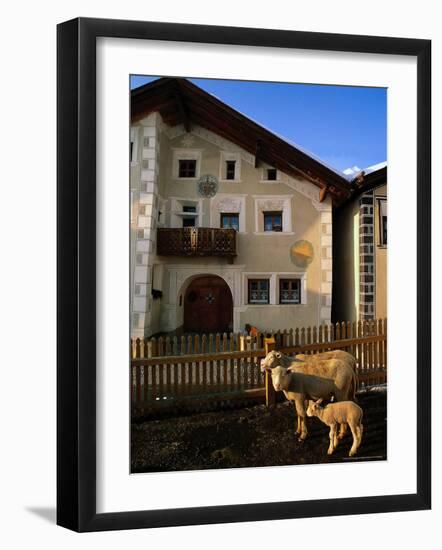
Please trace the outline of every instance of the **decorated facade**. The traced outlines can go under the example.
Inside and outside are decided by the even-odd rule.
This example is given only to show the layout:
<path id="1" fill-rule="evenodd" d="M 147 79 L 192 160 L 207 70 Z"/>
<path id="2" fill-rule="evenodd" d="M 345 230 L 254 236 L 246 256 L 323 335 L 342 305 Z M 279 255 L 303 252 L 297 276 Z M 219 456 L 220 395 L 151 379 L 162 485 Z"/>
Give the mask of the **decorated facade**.
<path id="1" fill-rule="evenodd" d="M 351 187 L 344 176 L 246 117 L 185 79 L 163 78 L 134 90 L 131 99 L 131 327 L 132 337 L 144 337 L 159 333 L 184 332 L 223 332 L 244 330 L 245 325 L 252 325 L 263 331 L 292 328 L 330 322 L 332 313 L 333 268 L 333 207 L 350 199 Z"/>

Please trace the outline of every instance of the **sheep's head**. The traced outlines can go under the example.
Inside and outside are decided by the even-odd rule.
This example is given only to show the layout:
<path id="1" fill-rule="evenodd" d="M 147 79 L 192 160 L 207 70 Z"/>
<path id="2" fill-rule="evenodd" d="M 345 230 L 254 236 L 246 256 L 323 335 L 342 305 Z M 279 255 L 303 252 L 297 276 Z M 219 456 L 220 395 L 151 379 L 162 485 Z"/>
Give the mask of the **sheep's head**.
<path id="1" fill-rule="evenodd" d="M 272 383 L 275 391 L 280 391 L 287 390 L 289 385 L 290 373 L 285 367 L 277 366 L 271 370 Z"/>
<path id="2" fill-rule="evenodd" d="M 322 409 L 321 404 L 323 400 L 322 398 L 316 401 L 309 400 L 309 404 L 306 412 L 307 416 L 311 417 L 314 416 L 318 416 L 318 414 Z"/>
<path id="3" fill-rule="evenodd" d="M 271 370 L 278 366 L 281 363 L 282 353 L 278 351 L 273 350 L 269 352 L 265 358 L 261 360 L 261 371 L 263 372 L 267 370 Z"/>

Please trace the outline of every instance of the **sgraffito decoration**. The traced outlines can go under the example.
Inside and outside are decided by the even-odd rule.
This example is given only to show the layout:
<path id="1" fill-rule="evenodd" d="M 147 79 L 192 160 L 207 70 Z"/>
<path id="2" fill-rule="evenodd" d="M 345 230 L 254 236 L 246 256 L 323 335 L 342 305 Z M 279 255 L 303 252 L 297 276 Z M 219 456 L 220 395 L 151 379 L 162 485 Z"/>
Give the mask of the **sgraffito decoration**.
<path id="1" fill-rule="evenodd" d="M 310 241 L 304 240 L 297 240 L 290 248 L 290 257 L 292 262 L 297 266 L 303 268 L 307 268 L 312 261 L 314 257 L 314 251 L 313 246 Z"/>
<path id="2" fill-rule="evenodd" d="M 198 195 L 204 198 L 211 198 L 215 196 L 218 190 L 218 180 L 214 175 L 205 174 L 207 175 L 202 175 L 199 179 L 197 183 L 197 189 Z"/>

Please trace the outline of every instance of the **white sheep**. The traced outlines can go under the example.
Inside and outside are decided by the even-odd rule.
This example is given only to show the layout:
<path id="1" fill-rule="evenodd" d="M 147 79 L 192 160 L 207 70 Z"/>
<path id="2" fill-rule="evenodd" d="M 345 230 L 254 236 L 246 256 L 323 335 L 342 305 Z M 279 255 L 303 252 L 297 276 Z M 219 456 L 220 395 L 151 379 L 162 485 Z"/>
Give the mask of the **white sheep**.
<path id="1" fill-rule="evenodd" d="M 286 398 L 294 404 L 297 416 L 297 427 L 296 432 L 299 436 L 300 441 L 304 441 L 308 434 L 306 419 L 307 400 L 311 399 L 330 398 L 333 394 L 338 401 L 346 401 L 351 398 L 354 373 L 351 367 L 338 360 L 331 360 L 313 365 L 309 363 L 301 363 L 299 368 L 295 371 L 279 366 L 269 369 L 275 391 L 283 391 Z"/>
<path id="2" fill-rule="evenodd" d="M 351 401 L 343 401 L 335 403 L 331 403 L 324 407 L 320 406 L 323 400 L 322 398 L 315 401 L 309 401 L 309 405 L 307 409 L 307 416 L 311 417 L 315 416 L 328 426 L 330 427 L 329 437 L 330 443 L 328 451 L 328 455 L 332 454 L 338 444 L 337 428 L 339 424 L 349 424 L 353 437 L 353 443 L 349 453 L 350 457 L 355 455 L 361 443 L 363 430 L 362 420 L 363 412 L 361 408 L 355 403 Z"/>

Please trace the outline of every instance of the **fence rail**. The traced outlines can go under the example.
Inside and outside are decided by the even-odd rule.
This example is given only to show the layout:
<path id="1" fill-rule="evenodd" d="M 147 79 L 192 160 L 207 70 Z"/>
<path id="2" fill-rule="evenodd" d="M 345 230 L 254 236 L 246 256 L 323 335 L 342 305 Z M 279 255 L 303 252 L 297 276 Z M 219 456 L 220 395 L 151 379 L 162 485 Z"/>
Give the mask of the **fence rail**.
<path id="1" fill-rule="evenodd" d="M 335 349 L 343 349 L 356 356 L 356 367 L 360 386 L 376 384 L 386 381 L 387 363 L 387 320 L 332 324 L 271 333 L 259 333 L 251 336 L 237 333 L 226 334 L 194 335 L 136 340 L 131 340 L 131 398 L 133 409 L 140 413 L 155 412 L 162 408 L 185 407 L 192 403 L 208 401 L 214 403 L 238 399 L 261 398 L 265 397 L 265 378 L 260 369 L 260 359 L 265 356 L 264 339 L 270 337 L 274 338 L 276 348 L 288 354 L 303 353 L 310 354 Z"/>

